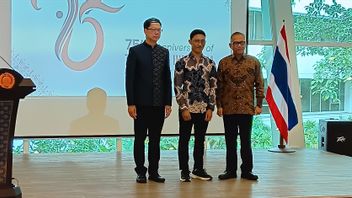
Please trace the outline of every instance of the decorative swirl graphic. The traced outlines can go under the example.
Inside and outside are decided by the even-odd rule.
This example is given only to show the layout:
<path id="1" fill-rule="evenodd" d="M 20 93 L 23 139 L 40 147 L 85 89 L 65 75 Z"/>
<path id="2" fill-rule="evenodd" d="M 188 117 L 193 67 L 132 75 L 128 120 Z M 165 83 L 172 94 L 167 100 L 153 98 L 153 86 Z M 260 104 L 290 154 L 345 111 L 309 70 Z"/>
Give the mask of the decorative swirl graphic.
<path id="1" fill-rule="evenodd" d="M 31 3 L 34 9 L 36 10 L 40 10 L 42 8 L 39 8 L 37 4 L 37 0 L 31 0 Z"/>
<path id="2" fill-rule="evenodd" d="M 82 20 L 83 14 L 87 14 L 93 9 L 99 9 L 111 13 L 115 13 L 121 10 L 124 6 L 124 5 L 118 8 L 114 8 L 110 7 L 105 4 L 100 0 L 87 0 L 80 6 L 79 13 L 79 22 L 82 24 L 86 22 L 91 24 L 95 30 L 96 34 L 96 41 L 95 46 L 93 50 L 89 56 L 85 59 L 81 61 L 74 61 L 69 57 L 68 50 L 72 32 L 73 30 L 73 26 L 77 18 L 79 5 L 78 0 L 67 0 L 68 4 L 68 10 L 66 18 L 62 27 L 61 31 L 55 44 L 55 53 L 58 59 L 63 61 L 65 65 L 73 70 L 80 71 L 85 70 L 89 68 L 96 63 L 99 58 L 100 57 L 104 47 L 104 33 L 102 28 L 99 22 L 92 17 L 88 17 Z M 38 10 L 42 9 L 38 7 L 37 0 L 31 0 L 32 5 L 34 9 Z M 57 18 L 62 18 L 62 11 L 56 13 Z"/>
<path id="3" fill-rule="evenodd" d="M 124 5 L 118 8 L 114 8 L 110 7 L 103 3 L 102 2 L 101 0 L 88 0 L 82 4 L 80 8 L 79 15 L 80 16 L 79 18 L 81 22 L 81 18 L 84 13 L 88 14 L 91 10 L 93 8 L 101 9 L 102 10 L 111 13 L 115 13 L 121 10 L 124 6 Z"/>

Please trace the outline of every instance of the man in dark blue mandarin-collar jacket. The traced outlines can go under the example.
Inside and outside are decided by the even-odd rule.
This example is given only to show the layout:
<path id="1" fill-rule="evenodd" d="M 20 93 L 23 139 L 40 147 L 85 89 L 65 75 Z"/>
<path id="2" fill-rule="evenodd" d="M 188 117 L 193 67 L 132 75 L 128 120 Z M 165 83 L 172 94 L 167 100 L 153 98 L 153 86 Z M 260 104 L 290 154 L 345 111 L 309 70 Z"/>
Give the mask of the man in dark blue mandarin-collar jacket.
<path id="1" fill-rule="evenodd" d="M 147 38 L 144 42 L 129 49 L 126 66 L 126 92 L 129 116 L 134 119 L 134 133 L 135 137 L 134 144 L 134 158 L 136 165 L 137 183 L 147 183 L 146 175 L 147 169 L 149 175 L 148 179 L 157 182 L 163 183 L 166 180 L 158 174 L 160 155 L 160 137 L 165 118 L 169 116 L 171 112 L 171 100 L 172 96 L 171 77 L 169 62 L 169 50 L 157 44 L 161 34 L 161 21 L 155 18 L 149 18 L 144 23 L 144 32 Z M 144 165 L 145 161 L 144 144 L 147 134 L 149 138 L 148 149 L 148 159 L 149 163 L 148 170 Z"/>

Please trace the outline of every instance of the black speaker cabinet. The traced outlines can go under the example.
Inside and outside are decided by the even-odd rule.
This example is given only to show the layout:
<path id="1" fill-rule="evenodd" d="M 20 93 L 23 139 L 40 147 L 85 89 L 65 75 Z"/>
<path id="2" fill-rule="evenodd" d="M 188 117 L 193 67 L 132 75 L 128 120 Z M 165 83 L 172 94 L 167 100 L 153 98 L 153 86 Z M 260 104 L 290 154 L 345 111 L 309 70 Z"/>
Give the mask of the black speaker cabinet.
<path id="1" fill-rule="evenodd" d="M 319 148 L 323 150 L 339 154 L 350 156 L 352 156 L 352 121 L 330 120 L 320 120 L 319 123 L 320 130 L 318 138 L 319 138 Z"/>

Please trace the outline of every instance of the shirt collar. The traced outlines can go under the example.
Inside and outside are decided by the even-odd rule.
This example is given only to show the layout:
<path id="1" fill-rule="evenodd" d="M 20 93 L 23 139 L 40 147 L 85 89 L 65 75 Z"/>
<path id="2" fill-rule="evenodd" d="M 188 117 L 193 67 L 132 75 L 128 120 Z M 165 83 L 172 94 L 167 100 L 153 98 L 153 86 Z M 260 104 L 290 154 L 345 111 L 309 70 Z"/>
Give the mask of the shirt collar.
<path id="1" fill-rule="evenodd" d="M 242 55 L 240 59 L 237 59 L 232 53 L 231 57 L 233 61 L 239 62 L 244 60 L 245 58 L 246 60 L 247 55 L 245 54 Z"/>
<path id="2" fill-rule="evenodd" d="M 190 57 L 188 58 L 195 59 L 195 57 L 192 53 L 191 51 L 188 56 Z M 201 55 L 201 59 L 204 59 L 205 57 L 202 53 Z"/>

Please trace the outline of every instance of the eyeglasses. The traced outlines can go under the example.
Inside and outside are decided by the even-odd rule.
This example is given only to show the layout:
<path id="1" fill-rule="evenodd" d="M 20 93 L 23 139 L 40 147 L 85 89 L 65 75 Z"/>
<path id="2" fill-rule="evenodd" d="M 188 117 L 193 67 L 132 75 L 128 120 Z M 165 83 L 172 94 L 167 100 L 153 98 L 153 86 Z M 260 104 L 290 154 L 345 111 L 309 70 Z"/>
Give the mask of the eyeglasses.
<path id="1" fill-rule="evenodd" d="M 158 33 L 162 32 L 162 29 L 148 28 L 146 29 L 153 32 L 158 32 Z"/>
<path id="2" fill-rule="evenodd" d="M 231 44 L 234 46 L 243 46 L 247 43 L 244 41 L 233 41 Z"/>

